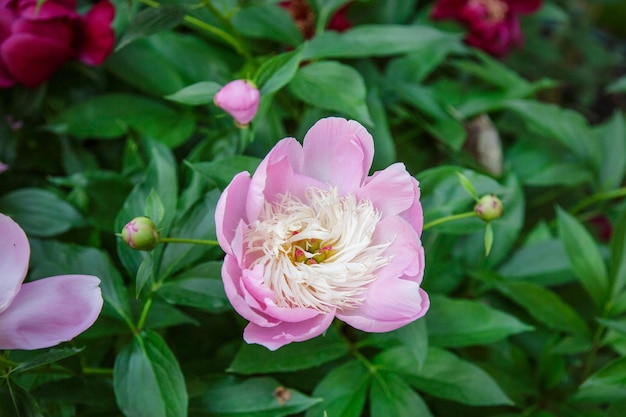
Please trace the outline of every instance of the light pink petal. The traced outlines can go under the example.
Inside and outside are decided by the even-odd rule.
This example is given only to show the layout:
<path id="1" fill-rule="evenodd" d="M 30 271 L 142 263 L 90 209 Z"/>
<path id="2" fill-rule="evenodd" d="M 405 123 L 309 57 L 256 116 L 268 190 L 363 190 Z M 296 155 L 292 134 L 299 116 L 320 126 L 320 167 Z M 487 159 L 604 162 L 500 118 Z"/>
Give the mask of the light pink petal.
<path id="1" fill-rule="evenodd" d="M 105 0 L 94 5 L 81 20 L 80 24 L 81 30 L 78 37 L 80 42 L 78 50 L 78 59 L 83 62 L 89 65 L 100 65 L 112 51 L 115 43 L 115 35 L 111 25 L 115 15 L 115 8 L 109 1 Z"/>
<path id="2" fill-rule="evenodd" d="M 29 242 L 24 232 L 17 223 L 12 220 L 11 218 L 0 213 L 0 313 L 7 309 L 16 295 L 19 291 L 28 269 L 30 252 Z"/>
<path id="3" fill-rule="evenodd" d="M 423 210 L 420 201 L 420 194 L 419 183 L 415 178 L 411 177 L 414 189 L 414 200 L 411 206 L 406 210 L 400 214 L 400 217 L 407 221 L 414 229 L 420 237 L 422 232 L 423 226 L 423 219 L 424 221 Z"/>
<path id="4" fill-rule="evenodd" d="M 232 253 L 231 243 L 234 237 L 236 228 L 241 220 L 247 223 L 245 203 L 250 185 L 250 177 L 248 172 L 241 172 L 235 176 L 231 182 L 222 193 L 218 201 L 215 214 L 216 230 L 217 239 L 222 249 L 227 253 Z"/>
<path id="5" fill-rule="evenodd" d="M 427 312 L 429 305 L 428 295 L 414 282 L 401 279 L 387 280 L 383 283 L 374 282 L 366 301 L 358 309 L 347 311 L 337 311 L 336 317 L 355 328 L 367 332 L 385 332 L 395 330 L 421 317 Z"/>
<path id="6" fill-rule="evenodd" d="M 390 246 L 384 251 L 384 256 L 390 257 L 390 262 L 377 271 L 378 281 L 383 281 L 400 277 L 404 277 L 419 284 L 422 279 L 425 265 L 424 258 L 424 251 L 419 237 L 415 231 L 402 219 L 398 217 L 391 217 L 382 220 L 377 226 L 373 236 L 372 244 L 376 245 L 391 242 Z M 370 295 L 376 297 L 376 293 L 370 293 Z"/>
<path id="7" fill-rule="evenodd" d="M 253 323 L 248 324 L 244 331 L 244 340 L 248 343 L 256 343 L 264 346 L 271 350 L 275 350 L 283 346 L 292 342 L 304 341 L 320 335 L 326 331 L 331 324 L 334 317 L 333 314 L 319 314 L 314 318 L 296 323 L 291 323 L 283 322 L 276 326 L 269 328 L 259 326 Z"/>
<path id="8" fill-rule="evenodd" d="M 362 125 L 355 121 L 338 118 L 325 118 L 317 122 L 306 134 L 303 142 L 304 160 L 304 174 L 314 177 L 323 183 L 327 183 L 336 187 L 341 195 L 351 192 L 361 186 L 370 169 L 373 159 L 374 149 L 373 138 Z"/>
<path id="9" fill-rule="evenodd" d="M 259 106 L 260 100 L 260 93 L 256 86 L 250 80 L 234 80 L 222 87 L 214 96 L 214 103 L 232 116 L 238 124 L 244 126 L 251 122 L 255 116 Z"/>
<path id="10" fill-rule="evenodd" d="M 378 209 L 384 217 L 396 215 L 410 208 L 416 199 L 415 180 L 411 177 L 402 163 L 396 163 L 381 171 L 375 173 L 369 178 L 364 186 L 355 192 L 356 198 L 370 200 L 376 209 Z"/>
<path id="11" fill-rule="evenodd" d="M 100 281 L 96 276 L 78 275 L 65 275 L 46 278 L 24 284 L 8 309 L 0 314 L 0 349 L 38 349 L 53 346 L 73 338 L 91 326 L 97 318 L 102 308 L 103 301 L 99 285 Z"/>

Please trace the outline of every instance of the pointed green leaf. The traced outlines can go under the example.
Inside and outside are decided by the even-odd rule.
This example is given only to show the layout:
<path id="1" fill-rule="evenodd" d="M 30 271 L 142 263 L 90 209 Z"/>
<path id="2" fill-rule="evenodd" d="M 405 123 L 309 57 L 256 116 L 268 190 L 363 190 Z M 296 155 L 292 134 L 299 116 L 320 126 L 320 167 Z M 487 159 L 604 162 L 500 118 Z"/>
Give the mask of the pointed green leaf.
<path id="1" fill-rule="evenodd" d="M 11 369 L 11 373 L 15 374 L 27 371 L 43 365 L 49 364 L 71 356 L 73 356 L 85 349 L 83 348 L 55 348 L 26 361 L 22 362 L 17 366 Z"/>
<path id="2" fill-rule="evenodd" d="M 599 177 L 600 187 L 604 190 L 611 190 L 619 187 L 624 179 L 624 175 L 626 168 L 626 127 L 624 121 L 624 117 L 620 112 L 616 112 L 611 119 L 598 130 L 598 137 L 601 146 L 602 162 L 599 167 Z"/>
<path id="3" fill-rule="evenodd" d="M 152 253 L 148 252 L 141 263 L 138 269 L 135 281 L 135 295 L 137 299 L 141 293 L 144 286 L 149 282 L 154 282 L 154 259 Z"/>
<path id="4" fill-rule="evenodd" d="M 172 94 L 164 96 L 166 99 L 180 103 L 190 105 L 203 105 L 213 102 L 215 94 L 219 91 L 222 86 L 216 82 L 208 81 L 203 81 L 185 87 Z"/>
<path id="5" fill-rule="evenodd" d="M 152 189 L 149 194 L 146 200 L 145 209 L 145 216 L 149 217 L 153 221 L 155 225 L 159 225 L 163 219 L 165 209 L 161 200 L 156 190 Z"/>
<path id="6" fill-rule="evenodd" d="M 493 243 L 494 237 L 493 228 L 490 222 L 485 225 L 484 243 L 485 251 L 485 256 L 488 256 L 491 251 L 491 250 Z"/>
<path id="7" fill-rule="evenodd" d="M 290 82 L 296 74 L 301 61 L 302 48 L 299 48 L 294 51 L 284 53 L 273 57 L 265 61 L 260 67 L 255 75 L 254 79 L 262 95 L 266 95 L 271 94 L 279 90 Z"/>
<path id="8" fill-rule="evenodd" d="M 617 222 L 613 231 L 611 243 L 611 257 L 610 274 L 612 289 L 612 296 L 614 299 L 620 295 L 626 285 L 626 212 L 624 212 Z"/>
<path id="9" fill-rule="evenodd" d="M 373 378 L 370 397 L 371 417 L 432 417 L 431 413 L 423 399 L 402 379 L 393 373 L 381 372 L 379 378 Z"/>
<path id="10" fill-rule="evenodd" d="M 155 8 L 149 8 L 142 10 L 135 16 L 128 26 L 123 36 L 117 44 L 116 49 L 117 51 L 135 40 L 152 35 L 159 32 L 173 28 L 183 21 L 186 12 L 184 8 L 177 6 L 162 5 Z"/>
<path id="11" fill-rule="evenodd" d="M 626 358 L 622 357 L 614 360 L 592 375 L 581 385 L 579 390 L 573 398 L 579 401 L 594 402 L 606 402 L 626 399 Z"/>
<path id="12" fill-rule="evenodd" d="M 608 274 L 603 260 L 598 247 L 590 234 L 578 220 L 563 210 L 558 207 L 557 212 L 559 234 L 564 244 L 572 269 L 591 298 L 598 308 L 602 308 L 607 300 L 609 288 Z"/>
<path id="13" fill-rule="evenodd" d="M 19 386 L 14 384 L 10 381 L 7 383 L 0 383 L 0 416 L 15 417 L 44 417 L 39 408 L 34 398 L 25 390 Z"/>
<path id="14" fill-rule="evenodd" d="M 460 182 L 462 186 L 465 190 L 474 200 L 478 200 L 480 198 L 479 197 L 474 186 L 470 180 L 466 176 L 459 172 L 456 173 Z"/>
<path id="15" fill-rule="evenodd" d="M 115 361 L 113 383 L 118 405 L 125 415 L 136 417 L 187 417 L 187 394 L 184 378 L 177 360 L 164 341 L 156 332 L 148 331 L 134 337 L 132 342 L 119 353 Z"/>

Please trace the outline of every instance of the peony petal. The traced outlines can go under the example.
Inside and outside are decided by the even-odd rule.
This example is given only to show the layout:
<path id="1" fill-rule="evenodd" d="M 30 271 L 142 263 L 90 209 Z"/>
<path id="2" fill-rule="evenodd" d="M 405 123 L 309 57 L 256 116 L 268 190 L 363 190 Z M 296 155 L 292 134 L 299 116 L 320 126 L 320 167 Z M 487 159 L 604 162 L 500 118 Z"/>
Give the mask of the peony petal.
<path id="1" fill-rule="evenodd" d="M 255 343 L 263 345 L 272 351 L 292 342 L 304 341 L 320 335 L 326 331 L 331 324 L 334 318 L 333 314 L 320 314 L 311 319 L 295 323 L 291 323 L 283 322 L 276 326 L 270 328 L 258 326 L 253 323 L 248 324 L 244 331 L 244 340 L 248 343 Z"/>
<path id="2" fill-rule="evenodd" d="M 76 0 L 49 0 L 42 2 L 38 0 L 20 0 L 18 3 L 18 13 L 24 18 L 35 21 L 36 20 L 42 21 L 55 19 L 74 18 L 78 17 L 76 10 Z"/>
<path id="3" fill-rule="evenodd" d="M 354 310 L 346 311 L 337 311 L 336 317 L 357 329 L 368 332 L 385 332 L 395 330 L 416 320 L 424 315 L 429 307 L 428 295 L 421 289 L 417 283 L 402 279 L 387 280 L 383 283 L 375 282 L 370 289 L 370 293 L 364 303 Z"/>
<path id="4" fill-rule="evenodd" d="M 251 122 L 254 118 L 258 109 L 260 101 L 260 93 L 253 81 L 240 79 L 232 81 L 221 88 L 214 96 L 214 102 L 216 106 L 221 108 L 231 115 L 239 126 L 245 126 Z"/>
<path id="5" fill-rule="evenodd" d="M 369 177 L 365 185 L 355 192 L 356 198 L 370 200 L 376 209 L 380 211 L 383 217 L 393 216 L 405 211 L 412 206 L 416 198 L 416 193 L 414 183 L 415 180 L 411 177 L 402 163 L 396 163 L 382 171 L 376 172 L 373 176 Z"/>
<path id="6" fill-rule="evenodd" d="M 8 309 L 0 314 L 0 349 L 37 349 L 49 347 L 73 338 L 91 326 L 97 318 L 102 308 L 103 301 L 99 285 L 100 281 L 96 276 L 80 275 L 65 275 L 46 278 L 24 284 Z"/>
<path id="7" fill-rule="evenodd" d="M 222 249 L 227 253 L 232 253 L 231 243 L 233 239 L 238 225 L 242 219 L 247 225 L 246 206 L 245 202 L 249 191 L 251 179 L 248 172 L 241 172 L 235 176 L 231 182 L 222 193 L 218 201 L 215 214 L 216 230 L 217 239 Z"/>
<path id="8" fill-rule="evenodd" d="M 81 20 L 80 26 L 81 30 L 77 37 L 80 41 L 77 56 L 79 60 L 89 65 L 100 65 L 112 51 L 115 43 L 115 35 L 111 25 L 115 15 L 115 8 L 108 0 L 104 0 L 94 5 Z"/>
<path id="9" fill-rule="evenodd" d="M 327 183 L 336 187 L 341 195 L 351 192 L 360 187 L 368 173 L 372 163 L 374 150 L 373 138 L 362 125 L 355 121 L 332 117 L 319 120 L 314 124 L 305 136 L 303 143 L 304 158 L 303 173 L 317 179 L 323 183 Z"/>
<path id="10" fill-rule="evenodd" d="M 21 34 L 15 34 L 5 41 L 0 48 L 3 60 L 7 68 L 17 81 L 28 87 L 33 88 L 38 86 L 51 77 L 53 73 L 72 57 L 72 50 L 67 44 L 60 43 L 53 39 L 48 39 L 23 33 Z"/>
<path id="11" fill-rule="evenodd" d="M 19 291 L 28 269 L 30 252 L 30 248 L 28 240 L 24 232 L 17 223 L 12 220 L 11 218 L 0 213 L 0 313 L 7 309 L 16 295 Z"/>
<path id="12" fill-rule="evenodd" d="M 420 201 L 420 194 L 419 183 L 415 178 L 411 177 L 414 189 L 414 200 L 411 206 L 406 210 L 400 214 L 400 217 L 407 221 L 413 228 L 419 236 L 421 236 L 423 227 L 423 219 L 424 221 L 423 210 Z"/>
<path id="13" fill-rule="evenodd" d="M 438 0 L 432 10 L 431 15 L 432 19 L 436 20 L 443 19 L 454 19 L 458 18 L 460 12 L 467 1 L 468 0 Z"/>
<path id="14" fill-rule="evenodd" d="M 508 5 L 510 9 L 513 14 L 527 14 L 532 13 L 536 11 L 540 8 L 542 4 L 542 0 L 507 0 Z"/>

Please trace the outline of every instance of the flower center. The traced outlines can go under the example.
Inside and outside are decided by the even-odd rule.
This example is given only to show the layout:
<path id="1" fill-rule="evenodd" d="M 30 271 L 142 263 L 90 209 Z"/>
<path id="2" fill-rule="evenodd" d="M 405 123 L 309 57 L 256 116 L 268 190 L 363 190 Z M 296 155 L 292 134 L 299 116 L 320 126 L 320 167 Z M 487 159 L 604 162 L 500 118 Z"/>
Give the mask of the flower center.
<path id="1" fill-rule="evenodd" d="M 363 301 L 368 284 L 376 279 L 376 271 L 390 261 L 383 253 L 390 243 L 372 244 L 372 236 L 381 215 L 368 200 L 357 201 L 354 195 L 339 196 L 335 189 L 326 190 L 311 188 L 307 190 L 305 202 L 287 194 L 276 204 L 266 203 L 259 220 L 251 225 L 245 236 L 246 258 L 251 268 L 262 264 L 264 272 L 264 284 L 274 292 L 276 305 L 283 307 L 305 307 L 327 312 L 337 308 L 353 308 Z"/>
<path id="2" fill-rule="evenodd" d="M 493 23 L 497 23 L 503 21 L 506 17 L 509 10 L 509 6 L 505 1 L 501 0 L 470 0 L 470 4 L 471 3 L 482 6 L 485 10 L 486 14 L 486 18 L 489 22 Z"/>

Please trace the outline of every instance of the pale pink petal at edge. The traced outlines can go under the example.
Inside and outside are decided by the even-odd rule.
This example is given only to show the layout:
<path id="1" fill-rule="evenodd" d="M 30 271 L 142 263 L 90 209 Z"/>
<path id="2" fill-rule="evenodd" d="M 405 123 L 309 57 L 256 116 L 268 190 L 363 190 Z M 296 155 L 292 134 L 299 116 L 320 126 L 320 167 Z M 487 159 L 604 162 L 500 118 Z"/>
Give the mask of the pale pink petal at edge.
<path id="1" fill-rule="evenodd" d="M 43 279 L 24 284 L 8 309 L 0 314 L 0 349 L 24 349 L 29 350 L 49 347 L 74 338 L 92 325 L 97 318 L 102 308 L 103 301 L 99 285 L 100 281 L 97 277 L 85 275 L 63 275 Z"/>
<path id="2" fill-rule="evenodd" d="M 249 173 L 244 171 L 236 175 L 221 195 L 216 207 L 215 218 L 217 239 L 222 249 L 227 253 L 232 253 L 231 245 L 238 225 L 242 219 L 247 225 L 245 203 L 250 185 L 250 178 Z"/>
<path id="3" fill-rule="evenodd" d="M 17 223 L 7 216 L 0 213 L 0 313 L 8 307 L 18 292 L 25 277 L 28 269 L 30 252 L 29 242 L 24 232 Z"/>
<path id="4" fill-rule="evenodd" d="M 244 340 L 248 343 L 256 343 L 264 346 L 271 350 L 275 350 L 289 343 L 294 342 L 305 341 L 320 335 L 329 328 L 334 318 L 334 314 L 321 314 L 311 319 L 296 323 L 290 323 L 284 322 L 274 327 L 269 328 L 258 326 L 253 323 L 248 324 L 244 331 Z"/>
<path id="5" fill-rule="evenodd" d="M 380 211 L 384 217 L 397 215 L 409 209 L 419 195 L 415 188 L 415 181 L 406 170 L 404 164 L 400 163 L 396 163 L 381 171 L 375 173 L 370 177 L 362 188 L 355 192 L 358 199 L 363 199 L 371 201 L 376 209 Z"/>
<path id="6" fill-rule="evenodd" d="M 369 172 L 373 159 L 374 149 L 373 138 L 364 127 L 355 121 L 332 117 L 319 120 L 306 134 L 303 142 L 304 160 L 303 173 L 313 177 L 324 183 L 329 183 L 336 187 L 341 195 L 351 192 L 360 187 Z"/>

